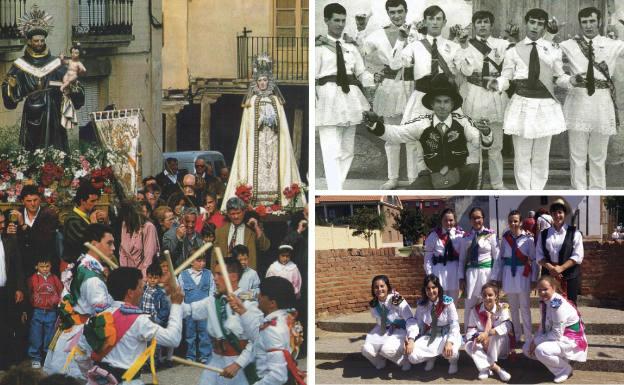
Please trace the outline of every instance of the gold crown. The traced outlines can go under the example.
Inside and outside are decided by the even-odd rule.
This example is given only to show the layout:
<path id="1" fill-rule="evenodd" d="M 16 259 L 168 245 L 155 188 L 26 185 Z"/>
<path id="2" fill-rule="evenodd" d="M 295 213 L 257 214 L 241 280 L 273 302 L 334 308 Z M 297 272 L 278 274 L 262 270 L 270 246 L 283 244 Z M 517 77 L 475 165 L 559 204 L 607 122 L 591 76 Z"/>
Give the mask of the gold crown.
<path id="1" fill-rule="evenodd" d="M 36 35 L 42 35 L 47 36 L 49 32 L 53 29 L 52 21 L 53 17 L 42 9 L 41 10 L 37 4 L 33 4 L 30 11 L 26 11 L 23 16 L 18 19 L 18 28 L 24 37 L 29 39 Z"/>

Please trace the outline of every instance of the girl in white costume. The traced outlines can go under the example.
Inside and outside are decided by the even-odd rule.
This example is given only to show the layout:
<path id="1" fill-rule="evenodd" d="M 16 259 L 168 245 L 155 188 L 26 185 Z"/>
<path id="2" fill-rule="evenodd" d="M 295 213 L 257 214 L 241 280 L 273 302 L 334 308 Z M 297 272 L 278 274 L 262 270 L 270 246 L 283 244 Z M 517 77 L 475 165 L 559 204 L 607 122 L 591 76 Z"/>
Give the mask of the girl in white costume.
<path id="1" fill-rule="evenodd" d="M 537 287 L 542 317 L 540 328 L 532 340 L 527 340 L 524 345 L 523 352 L 527 357 L 538 360 L 542 363 L 555 375 L 554 382 L 559 383 L 566 381 L 572 375 L 572 368 L 569 364 L 569 360 L 585 362 L 587 358 L 588 347 L 582 320 L 579 312 L 571 303 L 557 292 L 559 285 L 555 277 L 544 275 L 538 280 Z"/>
<path id="2" fill-rule="evenodd" d="M 373 277 L 371 291 L 374 299 L 370 301 L 372 315 L 376 320 L 376 326 L 367 334 L 365 342 L 362 348 L 362 353 L 378 370 L 385 367 L 387 359 L 401 366 L 402 370 L 409 370 L 411 365 L 404 355 L 404 345 L 406 337 L 406 326 L 412 317 L 412 311 L 408 303 L 398 293 L 393 291 L 387 276 L 383 275 Z M 417 334 L 417 328 L 413 334 Z"/>
<path id="3" fill-rule="evenodd" d="M 478 207 L 473 207 L 469 213 L 472 229 L 464 234 L 459 260 L 459 268 L 460 288 L 466 293 L 465 308 L 469 309 L 473 307 L 480 301 L 481 286 L 490 281 L 495 280 L 498 275 L 494 269 L 497 265 L 497 261 L 499 256 L 499 248 L 495 232 L 482 226 L 484 217 L 482 209 Z M 468 324 L 468 312 L 464 313 L 464 325 Z"/>
<path id="4" fill-rule="evenodd" d="M 502 288 L 507 296 L 510 306 L 516 340 L 520 341 L 520 337 L 523 333 L 525 341 L 532 338 L 530 302 L 530 291 L 534 288 L 539 270 L 535 258 L 535 245 L 533 235 L 522 230 L 522 216 L 518 210 L 512 210 L 508 216 L 509 230 L 504 233 L 501 241 L 499 266 L 497 270 L 499 274 L 498 281 L 502 281 Z M 522 324 L 519 322 L 522 317 Z"/>
<path id="5" fill-rule="evenodd" d="M 473 360 L 479 372 L 478 380 L 486 380 L 492 371 L 496 372 L 502 381 L 506 382 L 510 380 L 511 375 L 497 364 L 498 358 L 505 358 L 509 353 L 511 348 L 510 339 L 513 331 L 510 319 L 509 305 L 505 303 L 499 303 L 499 287 L 491 283 L 487 283 L 482 287 L 481 294 L 483 302 L 468 310 L 469 314 L 467 327 L 465 351 Z"/>
<path id="6" fill-rule="evenodd" d="M 440 227 L 432 231 L 426 238 L 425 243 L 424 269 L 426 275 L 433 274 L 439 278 L 441 286 L 445 288 L 445 292 L 456 302 L 459 296 L 459 278 L 458 274 L 459 266 L 459 253 L 464 233 L 462 229 L 456 225 L 455 213 L 452 209 L 448 208 L 442 211 Z"/>
<path id="7" fill-rule="evenodd" d="M 443 294 L 444 290 L 438 278 L 434 275 L 426 275 L 422 291 L 422 300 L 418 305 L 414 318 L 410 319 L 408 323 L 408 338 L 405 351 L 412 365 L 426 361 L 425 372 L 433 369 L 436 357 L 440 355 L 449 360 L 449 374 L 455 374 L 458 369 L 459 349 L 462 341 L 457 311 L 452 298 Z"/>

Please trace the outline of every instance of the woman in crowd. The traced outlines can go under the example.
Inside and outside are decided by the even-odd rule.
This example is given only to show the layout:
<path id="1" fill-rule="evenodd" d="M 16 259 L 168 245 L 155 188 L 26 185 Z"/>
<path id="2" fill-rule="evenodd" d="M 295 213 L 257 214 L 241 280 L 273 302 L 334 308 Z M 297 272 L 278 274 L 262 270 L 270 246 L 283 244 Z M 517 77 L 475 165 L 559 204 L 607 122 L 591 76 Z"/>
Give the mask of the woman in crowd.
<path id="1" fill-rule="evenodd" d="M 150 266 L 159 250 L 158 234 L 155 227 L 140 211 L 140 209 L 135 201 L 123 201 L 120 208 L 121 230 L 121 240 L 119 253 L 121 266 L 131 267 L 135 267 L 142 271 L 144 277 L 146 275 L 147 266 Z"/>
<path id="2" fill-rule="evenodd" d="M 523 348 L 524 353 L 528 358 L 536 359 L 546 366 L 555 377 L 553 382 L 558 383 L 566 381 L 572 375 L 572 368 L 569 363 L 570 360 L 585 362 L 587 358 L 588 347 L 583 323 L 580 314 L 574 305 L 557 292 L 559 288 L 559 283 L 553 276 L 544 275 L 537 281 L 537 290 L 540 298 L 541 324 L 534 338 L 526 341 Z"/>
<path id="3" fill-rule="evenodd" d="M 479 302 L 480 298 L 481 287 L 486 283 L 496 279 L 496 275 L 492 273 L 499 257 L 499 249 L 496 234 L 493 230 L 485 228 L 483 224 L 484 220 L 483 210 L 479 207 L 475 207 L 470 210 L 469 216 L 472 227 L 470 231 L 464 234 L 459 260 L 459 269 L 460 287 L 465 293 L 466 297 L 465 304 L 465 308 L 469 309 L 473 307 Z M 468 319 L 468 311 L 464 315 L 464 325 L 467 325 Z"/>
<path id="4" fill-rule="evenodd" d="M 510 319 L 509 305 L 505 303 L 499 303 L 499 287 L 492 283 L 486 283 L 481 290 L 481 295 L 483 302 L 465 311 L 469 312 L 467 331 L 465 337 L 467 341 L 465 347 L 466 352 L 473 360 L 479 372 L 478 379 L 485 380 L 490 376 L 492 371 L 497 373 L 500 379 L 505 382 L 510 381 L 511 375 L 497 364 L 498 358 L 506 358 L 512 347 L 509 341 L 514 338 L 512 325 Z"/>
<path id="5" fill-rule="evenodd" d="M 433 369 L 436 357 L 441 355 L 449 361 L 449 374 L 455 374 L 458 369 L 459 350 L 462 340 L 457 311 L 453 299 L 445 294 L 439 280 L 435 275 L 426 275 L 422 289 L 422 299 L 417 308 L 414 317 L 407 322 L 408 338 L 406 345 L 405 352 L 412 364 L 426 362 L 425 371 L 429 371 Z"/>
<path id="6" fill-rule="evenodd" d="M 538 267 L 535 260 L 535 246 L 532 234 L 522 229 L 522 216 L 518 210 L 512 210 L 508 216 L 509 230 L 503 234 L 500 250 L 501 256 L 497 269 L 498 281 L 502 281 L 502 289 L 506 294 L 510 305 L 515 337 L 518 342 L 523 333 L 525 341 L 532 338 L 530 302 L 530 292 L 535 286 L 538 274 Z"/>
<path id="7" fill-rule="evenodd" d="M 439 278 L 441 286 L 445 288 L 445 292 L 456 302 L 459 296 L 459 278 L 458 274 L 459 266 L 459 252 L 461 248 L 461 244 L 464 233 L 456 224 L 456 219 L 454 211 L 449 208 L 445 208 L 440 215 L 440 226 L 432 231 L 426 238 L 425 243 L 424 269 L 426 275 L 433 274 Z"/>
<path id="8" fill-rule="evenodd" d="M 365 342 L 362 348 L 362 354 L 378 369 L 384 368 L 386 364 L 386 359 L 391 360 L 405 370 L 409 370 L 411 365 L 404 355 L 404 346 L 406 335 L 406 323 L 412 316 L 412 311 L 406 300 L 393 290 L 388 277 L 384 275 L 379 275 L 372 278 L 371 291 L 373 298 L 370 302 L 371 312 L 376 321 L 376 326 L 367 334 Z"/>
<path id="9" fill-rule="evenodd" d="M 206 223 L 211 223 L 217 228 L 221 227 L 225 224 L 226 220 L 225 216 L 221 212 L 217 210 L 217 198 L 215 193 L 210 192 L 206 192 L 203 198 L 203 206 L 201 212 L 196 221 L 195 230 L 200 234 L 203 228 Z"/>

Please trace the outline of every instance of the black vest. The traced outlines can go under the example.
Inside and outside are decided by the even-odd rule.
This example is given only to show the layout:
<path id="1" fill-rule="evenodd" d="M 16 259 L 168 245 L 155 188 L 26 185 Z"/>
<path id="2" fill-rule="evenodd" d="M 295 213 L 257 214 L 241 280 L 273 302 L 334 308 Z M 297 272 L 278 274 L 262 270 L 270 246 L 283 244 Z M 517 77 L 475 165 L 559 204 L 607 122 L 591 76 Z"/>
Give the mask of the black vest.
<path id="1" fill-rule="evenodd" d="M 574 235 L 576 231 L 576 227 L 572 226 L 568 226 L 564 240 L 564 241 L 559 252 L 559 262 L 555 265 L 562 265 L 572 256 Z M 562 274 L 564 279 L 568 280 L 579 277 L 580 271 L 580 264 L 575 264 L 574 266 L 566 270 Z M 548 229 L 546 229 L 541 232 L 541 238 L 542 248 L 544 256 L 544 260 L 549 263 L 554 264 L 551 260 L 550 255 L 546 247 L 546 238 L 548 234 Z M 545 267 L 542 267 L 542 275 L 548 275 L 549 273 Z"/>
<path id="2" fill-rule="evenodd" d="M 433 172 L 439 172 L 445 165 L 450 169 L 458 168 L 465 165 L 468 153 L 467 141 L 464 132 L 464 127 L 453 118 L 451 126 L 447 130 L 445 134 L 441 134 L 437 128 L 432 125 L 425 130 L 421 136 L 420 141 L 423 148 L 424 160 L 428 168 Z"/>

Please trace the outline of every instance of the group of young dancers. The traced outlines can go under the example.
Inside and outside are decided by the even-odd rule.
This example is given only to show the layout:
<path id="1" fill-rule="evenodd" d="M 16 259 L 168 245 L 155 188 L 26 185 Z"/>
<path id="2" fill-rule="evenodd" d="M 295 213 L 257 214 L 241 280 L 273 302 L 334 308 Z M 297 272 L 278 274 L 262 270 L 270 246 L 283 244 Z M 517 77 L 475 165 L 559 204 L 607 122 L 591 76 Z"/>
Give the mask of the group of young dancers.
<path id="1" fill-rule="evenodd" d="M 572 226 L 565 224 L 566 206 L 558 202 L 551 205 L 550 212 L 553 218 L 553 226 L 538 233 L 536 242 L 531 231 L 522 229 L 522 214 L 514 209 L 508 216 L 509 230 L 504 233 L 499 243 L 495 232 L 483 227 L 483 211 L 475 206 L 470 212 L 472 230 L 465 232 L 455 225 L 456 219 L 452 209 L 442 211 L 440 227 L 432 231 L 426 238 L 424 264 L 425 276 L 420 300 L 414 313 L 406 300 L 393 289 L 388 277 L 384 275 L 375 276 L 372 281 L 371 315 L 376 319 L 376 326 L 367 335 L 361 353 L 377 368 L 381 370 L 389 359 L 406 371 L 414 364 L 426 362 L 425 371 L 432 370 L 437 356 L 441 355 L 449 361 L 449 375 L 458 372 L 459 349 L 463 347 L 478 369 L 478 379 L 483 380 L 496 373 L 503 382 L 511 380 L 511 374 L 497 363 L 512 354 L 524 335 L 522 350 L 527 357 L 540 361 L 552 372 L 556 383 L 564 382 L 573 374 L 569 360 L 585 362 L 588 349 L 582 318 L 575 305 L 578 289 L 578 271 L 583 258 L 582 235 Z M 536 288 L 540 303 L 541 321 L 538 330 L 533 333 L 530 308 L 530 292 Z M 465 293 L 464 332 L 462 336 L 456 305 L 461 292 Z M 499 301 L 505 292 L 508 303 Z M 538 265 L 543 269 L 538 279 Z"/>

